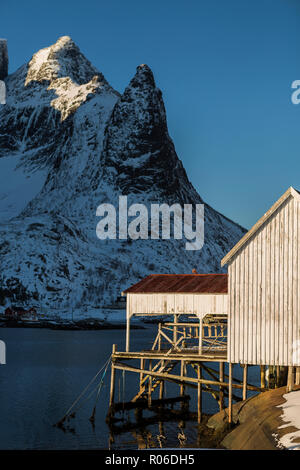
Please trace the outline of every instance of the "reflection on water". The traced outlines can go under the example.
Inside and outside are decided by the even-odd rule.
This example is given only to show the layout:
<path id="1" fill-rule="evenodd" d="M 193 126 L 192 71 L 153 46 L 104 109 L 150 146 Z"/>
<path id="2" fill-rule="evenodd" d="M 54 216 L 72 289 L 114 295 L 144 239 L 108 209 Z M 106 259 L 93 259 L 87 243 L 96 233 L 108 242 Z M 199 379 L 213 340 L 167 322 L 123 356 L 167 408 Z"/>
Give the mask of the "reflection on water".
<path id="1" fill-rule="evenodd" d="M 0 367 L 0 449 L 89 449 L 110 448 L 163 447 L 168 446 L 201 445 L 201 433 L 190 415 L 184 421 L 178 416 L 173 416 L 170 408 L 169 419 L 164 419 L 164 423 L 154 416 L 147 410 L 143 410 L 143 418 L 150 418 L 149 423 L 136 428 L 113 434 L 105 422 L 109 398 L 109 370 L 99 397 L 93 421 L 89 420 L 96 402 L 97 392 L 76 411 L 75 416 L 65 423 L 65 430 L 52 426 L 63 417 L 66 411 L 108 358 L 111 353 L 112 343 L 116 343 L 119 350 L 124 350 L 125 336 L 124 330 L 76 331 L 58 331 L 42 329 L 19 329 L 1 328 L 0 339 L 6 342 L 7 350 L 7 364 Z M 137 374 L 127 374 L 124 378 L 121 372 L 117 378 L 117 387 L 116 400 L 121 401 L 131 400 L 137 389 Z M 154 327 L 150 325 L 145 330 L 134 330 L 132 336 L 132 349 L 140 350 L 153 343 Z M 203 394 L 205 412 L 212 413 L 218 411 L 217 404 L 210 394 Z M 178 396 L 178 384 L 166 384 L 167 396 Z M 119 424 L 132 421 L 131 413 L 124 412 Z M 195 410 L 195 393 L 192 389 L 186 391 L 191 395 L 190 408 Z"/>

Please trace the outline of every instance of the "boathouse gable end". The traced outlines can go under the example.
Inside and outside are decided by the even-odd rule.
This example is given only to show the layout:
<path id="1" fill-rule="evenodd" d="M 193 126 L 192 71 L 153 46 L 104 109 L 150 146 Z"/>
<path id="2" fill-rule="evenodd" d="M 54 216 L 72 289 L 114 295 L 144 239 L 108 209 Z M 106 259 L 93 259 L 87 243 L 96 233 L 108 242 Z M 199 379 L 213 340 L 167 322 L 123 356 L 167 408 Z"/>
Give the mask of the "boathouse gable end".
<path id="1" fill-rule="evenodd" d="M 290 188 L 224 258 L 222 264 L 228 264 L 228 361 L 232 363 L 289 366 L 300 366 L 300 196 L 297 190 Z"/>

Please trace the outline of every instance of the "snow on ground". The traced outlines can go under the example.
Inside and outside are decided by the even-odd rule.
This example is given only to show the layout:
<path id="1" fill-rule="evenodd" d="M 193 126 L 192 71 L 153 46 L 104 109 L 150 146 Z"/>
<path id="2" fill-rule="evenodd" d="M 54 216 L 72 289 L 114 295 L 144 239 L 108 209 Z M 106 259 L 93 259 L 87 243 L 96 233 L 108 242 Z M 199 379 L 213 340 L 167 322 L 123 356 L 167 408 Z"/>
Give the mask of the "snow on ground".
<path id="1" fill-rule="evenodd" d="M 0 223 L 3 223 L 16 216 L 24 209 L 28 202 L 34 198 L 41 189 L 45 181 L 46 173 L 42 171 L 40 171 L 30 174 L 25 174 L 23 168 L 16 168 L 19 162 L 20 156 L 10 156 L 6 157 L 0 158 Z"/>
<path id="2" fill-rule="evenodd" d="M 283 436 L 278 438 L 278 443 L 280 447 L 282 446 L 287 449 L 292 450 L 300 450 L 300 442 L 295 442 L 295 441 L 300 441 L 300 390 L 283 395 L 283 397 L 286 401 L 284 404 L 277 406 L 281 408 L 283 412 L 281 416 L 282 420 L 286 423 L 279 427 L 278 429 L 282 429 L 290 427 L 296 428 L 297 430 L 288 433 Z"/>

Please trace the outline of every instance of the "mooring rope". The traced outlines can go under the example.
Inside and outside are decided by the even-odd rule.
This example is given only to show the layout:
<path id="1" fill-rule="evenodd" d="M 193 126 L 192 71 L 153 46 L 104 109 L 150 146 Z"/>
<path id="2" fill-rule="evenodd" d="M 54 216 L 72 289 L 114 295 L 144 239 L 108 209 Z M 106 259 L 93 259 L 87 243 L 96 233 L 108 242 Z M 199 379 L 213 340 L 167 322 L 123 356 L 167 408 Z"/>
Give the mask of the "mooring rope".
<path id="1" fill-rule="evenodd" d="M 62 419 L 55 424 L 55 426 L 61 427 L 64 422 L 70 414 L 72 410 L 75 406 L 85 394 L 90 387 L 95 381 L 98 376 L 99 376 L 103 369 L 105 369 L 105 373 L 106 372 L 111 360 L 111 355 L 101 368 L 92 379 L 84 389 L 79 395 L 66 412 Z M 87 399 L 89 399 L 93 393 L 94 393 L 98 386 L 97 384 L 97 386 L 92 392 Z"/>
<path id="2" fill-rule="evenodd" d="M 95 388 L 98 388 L 98 390 L 96 398 L 95 403 L 91 417 L 89 418 L 92 423 L 93 423 L 95 419 L 96 409 L 97 404 L 100 394 L 104 381 L 105 376 L 111 361 L 109 360 L 111 359 L 110 357 L 108 361 L 107 361 L 105 369 L 100 380 L 99 385 Z M 91 392 L 94 393 L 94 392 L 95 391 Z M 91 393 L 90 396 L 92 395 Z"/>

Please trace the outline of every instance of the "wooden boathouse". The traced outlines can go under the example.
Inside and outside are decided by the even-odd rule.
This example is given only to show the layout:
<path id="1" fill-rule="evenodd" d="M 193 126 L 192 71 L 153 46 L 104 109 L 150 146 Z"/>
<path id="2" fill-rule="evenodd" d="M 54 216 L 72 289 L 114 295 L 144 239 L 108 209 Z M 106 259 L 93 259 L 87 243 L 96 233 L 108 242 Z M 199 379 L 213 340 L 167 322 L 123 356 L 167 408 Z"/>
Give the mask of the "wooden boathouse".
<path id="1" fill-rule="evenodd" d="M 116 345 L 113 346 L 111 373 L 110 414 L 118 408 L 114 403 L 116 369 L 136 373 L 139 377 L 139 387 L 131 402 L 132 407 L 142 402 L 151 406 L 153 394 L 158 390 L 158 399 L 162 402 L 164 398 L 164 384 L 167 380 L 180 386 L 180 398 L 184 396 L 186 386 L 196 388 L 198 398 L 197 415 L 200 423 L 202 414 L 202 392 L 208 392 L 217 400 L 220 410 L 225 408 L 224 399 L 228 399 L 228 421 L 232 422 L 232 400 L 246 399 L 248 390 L 259 392 L 271 386 L 283 385 L 288 367 L 288 391 L 293 390 L 293 383 L 300 384 L 300 193 L 291 187 L 283 195 L 244 236 L 222 260 L 222 266 L 228 265 L 228 274 L 187 274 L 183 275 L 165 274 L 151 275 L 124 291 L 127 301 L 126 351 L 117 351 Z M 151 349 L 140 351 L 130 351 L 130 319 L 140 315 L 146 317 L 159 317 L 157 333 Z M 260 366 L 260 387 L 248 383 L 248 366 Z M 235 365 L 241 366 L 243 371 L 241 380 L 233 377 L 233 369 Z M 235 390 L 241 390 L 238 394 L 234 394 Z"/>
<path id="2" fill-rule="evenodd" d="M 198 396 L 197 407 L 198 423 L 202 419 L 202 392 L 209 392 L 217 401 L 221 410 L 224 408 L 224 399 L 228 397 L 229 407 L 229 418 L 231 422 L 231 409 L 233 389 L 239 389 L 244 399 L 247 395 L 247 390 L 260 391 L 260 387 L 247 384 L 247 373 L 243 374 L 242 380 L 233 378 L 232 365 L 229 363 L 228 374 L 224 373 L 227 356 L 228 274 L 188 274 L 182 275 L 162 274 L 149 276 L 127 289 L 123 294 L 127 296 L 127 312 L 126 351 L 117 351 L 115 344 L 113 347 L 111 373 L 110 416 L 117 409 L 122 409 L 122 406 L 114 404 L 116 370 L 134 372 L 139 375 L 139 389 L 127 406 L 137 406 L 144 400 L 151 406 L 154 392 L 157 391 L 159 401 L 164 401 L 164 381 L 178 383 L 180 392 L 179 400 L 184 397 L 186 387 L 196 388 Z M 130 319 L 134 316 L 159 317 L 157 333 L 150 350 L 130 351 Z M 137 365 L 128 364 L 127 361 L 134 361 Z M 211 368 L 209 363 L 216 364 Z"/>
<path id="3" fill-rule="evenodd" d="M 298 191 L 290 187 L 244 236 L 222 260 L 222 266 L 228 265 L 229 284 L 228 307 L 228 361 L 234 363 L 252 364 L 264 366 L 289 366 L 289 389 L 291 389 L 295 380 L 299 385 L 300 377 L 299 371 L 300 361 L 300 195 Z"/>

